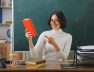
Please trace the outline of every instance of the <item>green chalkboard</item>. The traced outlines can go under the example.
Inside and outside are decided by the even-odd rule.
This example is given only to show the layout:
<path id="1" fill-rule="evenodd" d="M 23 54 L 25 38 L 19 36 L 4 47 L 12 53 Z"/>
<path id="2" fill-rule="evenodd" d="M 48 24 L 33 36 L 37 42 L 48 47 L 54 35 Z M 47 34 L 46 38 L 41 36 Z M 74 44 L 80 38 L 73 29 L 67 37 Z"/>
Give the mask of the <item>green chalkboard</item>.
<path id="1" fill-rule="evenodd" d="M 72 34 L 73 38 L 72 48 L 70 49 L 74 49 L 74 42 L 77 41 L 78 43 L 78 45 L 94 45 L 94 31 L 93 33 L 94 29 L 94 0 L 13 0 L 13 10 L 14 8 L 13 12 L 14 18 L 13 17 L 14 21 L 14 50 L 17 51 L 27 51 L 29 50 L 28 43 L 27 39 L 25 37 L 25 33 L 24 29 L 25 30 L 23 26 L 22 21 L 24 18 L 28 18 L 28 17 L 32 18 L 34 24 L 37 30 L 38 34 L 38 36 L 33 38 L 34 44 L 36 44 L 38 37 L 40 34 L 42 32 L 50 29 L 49 25 L 48 27 L 48 22 L 47 22 L 50 15 L 53 11 L 58 10 L 62 11 L 65 15 L 67 20 L 67 27 L 63 30 L 65 31 L 71 34 Z"/>

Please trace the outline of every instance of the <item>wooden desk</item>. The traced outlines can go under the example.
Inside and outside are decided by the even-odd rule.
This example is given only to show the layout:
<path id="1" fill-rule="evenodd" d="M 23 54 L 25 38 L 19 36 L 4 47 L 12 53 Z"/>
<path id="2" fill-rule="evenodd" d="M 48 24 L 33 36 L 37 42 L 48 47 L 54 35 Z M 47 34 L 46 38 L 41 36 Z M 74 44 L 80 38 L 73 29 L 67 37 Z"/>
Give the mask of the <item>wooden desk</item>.
<path id="1" fill-rule="evenodd" d="M 58 72 L 94 72 L 94 68 L 82 68 L 68 69 L 61 69 L 60 66 L 61 63 L 69 63 L 71 62 L 67 62 L 53 61 L 47 61 L 47 62 L 45 66 L 46 67 L 41 68 L 37 68 L 27 67 L 25 65 L 16 67 L 12 67 L 11 69 L 11 67 L 4 69 L 0 69 L 0 72 L 32 72 L 30 71 L 37 72 L 53 72 L 51 71 Z"/>

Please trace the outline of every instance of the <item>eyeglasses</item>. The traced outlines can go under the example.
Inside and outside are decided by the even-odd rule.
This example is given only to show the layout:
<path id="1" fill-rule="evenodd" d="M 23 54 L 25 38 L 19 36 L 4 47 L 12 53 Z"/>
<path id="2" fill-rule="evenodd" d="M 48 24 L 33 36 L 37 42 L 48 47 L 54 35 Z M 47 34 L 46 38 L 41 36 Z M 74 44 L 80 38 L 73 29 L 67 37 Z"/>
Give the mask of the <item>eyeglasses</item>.
<path id="1" fill-rule="evenodd" d="M 59 21 L 58 19 L 55 20 L 51 19 L 51 22 L 56 23 L 60 22 Z"/>

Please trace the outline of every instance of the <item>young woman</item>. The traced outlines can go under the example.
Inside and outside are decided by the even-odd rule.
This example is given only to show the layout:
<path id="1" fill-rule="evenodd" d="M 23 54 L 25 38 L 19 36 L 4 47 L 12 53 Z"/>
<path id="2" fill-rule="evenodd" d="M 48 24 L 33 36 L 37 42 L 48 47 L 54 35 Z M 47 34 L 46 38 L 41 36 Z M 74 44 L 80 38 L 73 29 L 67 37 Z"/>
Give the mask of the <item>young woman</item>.
<path id="1" fill-rule="evenodd" d="M 32 34 L 29 32 L 27 32 L 25 33 L 27 40 L 28 38 L 29 46 L 32 57 L 44 59 L 49 60 L 56 60 L 60 61 L 64 60 L 63 61 L 67 59 L 69 54 L 72 42 L 72 38 L 71 34 L 67 33 L 61 30 L 64 29 L 66 26 L 66 20 L 64 14 L 60 11 L 54 11 L 51 15 L 48 21 L 49 26 L 52 28 L 51 30 L 47 31 L 45 31 L 42 33 L 41 34 L 39 37 L 37 42 L 35 46 L 33 44 L 32 38 Z"/>

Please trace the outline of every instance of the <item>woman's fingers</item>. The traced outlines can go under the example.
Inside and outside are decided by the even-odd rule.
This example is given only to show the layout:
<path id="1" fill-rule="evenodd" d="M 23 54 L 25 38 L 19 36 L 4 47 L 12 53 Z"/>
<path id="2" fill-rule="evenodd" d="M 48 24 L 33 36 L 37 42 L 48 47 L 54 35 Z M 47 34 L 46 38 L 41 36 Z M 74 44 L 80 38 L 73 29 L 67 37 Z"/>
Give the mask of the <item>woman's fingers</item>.
<path id="1" fill-rule="evenodd" d="M 25 29 L 25 31 L 28 36 L 32 36 L 32 33 L 27 31 L 29 30 L 27 29 Z"/>
<path id="2" fill-rule="evenodd" d="M 27 32 L 28 37 L 29 36 L 32 36 L 32 33 L 31 32 Z"/>
<path id="3" fill-rule="evenodd" d="M 27 31 L 29 30 L 27 28 L 25 31 L 25 35 L 28 40 L 32 39 L 32 33 Z"/>
<path id="4" fill-rule="evenodd" d="M 31 38 L 32 36 L 31 32 L 26 32 L 25 34 L 27 38 Z"/>
<path id="5" fill-rule="evenodd" d="M 27 30 L 29 29 L 25 29 L 25 32 L 29 31 Z"/>
<path id="6" fill-rule="evenodd" d="M 44 36 L 48 39 L 51 39 L 52 41 L 53 37 Z"/>
<path id="7" fill-rule="evenodd" d="M 50 38 L 48 36 L 44 36 L 48 39 Z"/>
<path id="8" fill-rule="evenodd" d="M 51 41 L 52 42 L 54 40 L 53 37 L 44 36 L 49 40 L 47 41 Z"/>

